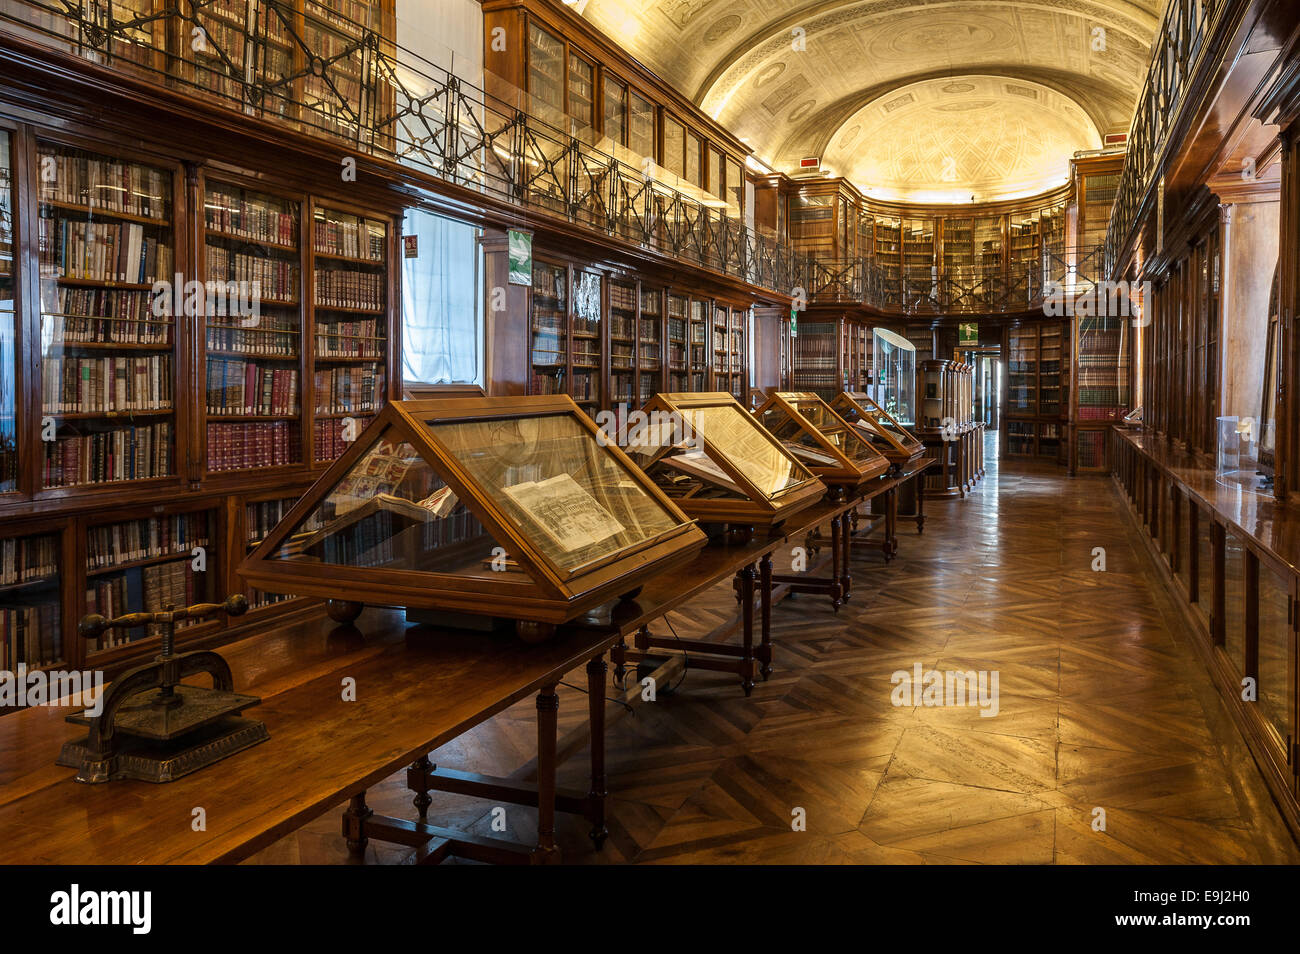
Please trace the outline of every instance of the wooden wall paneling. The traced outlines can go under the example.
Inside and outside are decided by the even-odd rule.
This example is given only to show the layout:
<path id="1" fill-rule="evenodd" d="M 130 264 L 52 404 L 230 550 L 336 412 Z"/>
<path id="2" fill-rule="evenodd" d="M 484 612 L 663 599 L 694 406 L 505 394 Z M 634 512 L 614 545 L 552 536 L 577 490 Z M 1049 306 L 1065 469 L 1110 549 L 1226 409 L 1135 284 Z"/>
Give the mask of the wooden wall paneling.
<path id="1" fill-rule="evenodd" d="M 485 296 L 488 306 L 485 312 L 485 392 L 490 396 L 514 396 L 528 393 L 531 370 L 530 362 L 532 297 L 532 286 L 510 285 L 509 280 L 509 254 L 507 233 L 503 230 L 487 229 L 483 234 Z M 492 310 L 493 288 L 505 289 L 505 311 Z"/>

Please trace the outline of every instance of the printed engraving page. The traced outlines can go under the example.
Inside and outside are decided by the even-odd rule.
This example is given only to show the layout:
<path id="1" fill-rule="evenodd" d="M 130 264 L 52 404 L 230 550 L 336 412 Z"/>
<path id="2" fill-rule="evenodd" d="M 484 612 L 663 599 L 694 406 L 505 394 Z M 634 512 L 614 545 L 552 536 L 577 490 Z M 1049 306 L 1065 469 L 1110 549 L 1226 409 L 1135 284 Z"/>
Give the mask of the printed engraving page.
<path id="1" fill-rule="evenodd" d="M 568 474 L 561 474 L 543 481 L 522 483 L 502 488 L 512 501 L 522 510 L 566 552 L 572 552 L 598 544 L 622 532 L 624 527 Z"/>

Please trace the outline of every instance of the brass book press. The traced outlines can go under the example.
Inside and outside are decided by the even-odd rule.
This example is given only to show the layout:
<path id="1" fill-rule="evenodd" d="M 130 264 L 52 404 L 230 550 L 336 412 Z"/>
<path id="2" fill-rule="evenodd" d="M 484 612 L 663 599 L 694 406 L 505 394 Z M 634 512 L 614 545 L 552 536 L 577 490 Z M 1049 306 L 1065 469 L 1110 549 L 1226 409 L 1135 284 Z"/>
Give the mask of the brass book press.
<path id="1" fill-rule="evenodd" d="M 111 620 L 94 614 L 82 618 L 77 631 L 81 637 L 92 640 L 112 630 L 127 630 L 154 624 L 162 627 L 161 652 L 153 662 L 128 671 L 112 682 L 102 696 L 99 714 L 91 717 L 88 710 L 67 716 L 67 722 L 90 727 L 85 740 L 65 743 L 56 764 L 78 769 L 76 780 L 90 784 L 125 779 L 159 782 L 172 781 L 270 738 L 263 722 L 242 717 L 242 711 L 261 702 L 258 697 L 234 693 L 230 665 L 213 651 L 174 652 L 176 623 L 221 615 L 240 616 L 249 610 L 245 596 L 236 594 L 219 603 L 202 603 L 161 612 L 128 614 Z M 183 679 L 204 672 L 212 677 L 212 688 L 182 684 Z"/>

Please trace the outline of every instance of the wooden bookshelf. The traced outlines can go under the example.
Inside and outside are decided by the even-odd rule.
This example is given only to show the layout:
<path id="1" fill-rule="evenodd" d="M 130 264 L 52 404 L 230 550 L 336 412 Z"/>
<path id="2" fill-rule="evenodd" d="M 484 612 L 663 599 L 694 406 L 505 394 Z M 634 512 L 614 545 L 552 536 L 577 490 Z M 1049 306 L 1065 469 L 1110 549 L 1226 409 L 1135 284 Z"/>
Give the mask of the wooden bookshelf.
<path id="1" fill-rule="evenodd" d="M 661 288 L 640 284 L 640 308 L 637 327 L 637 382 L 636 407 L 642 406 L 656 394 L 664 390 L 664 301 L 665 293 Z"/>
<path id="2" fill-rule="evenodd" d="M 1063 464 L 1067 463 L 1070 380 L 1070 325 L 1060 321 L 1016 323 L 1006 331 L 1006 384 L 1004 414 L 1004 448 L 1007 456 L 1040 458 Z"/>
<path id="3" fill-rule="evenodd" d="M 666 335 L 667 347 L 667 392 L 672 393 L 683 393 L 690 390 L 689 377 L 690 346 L 688 341 L 690 300 L 687 296 L 670 293 L 667 296 L 668 306 Z"/>
<path id="4" fill-rule="evenodd" d="M 608 296 L 608 306 L 606 323 L 609 346 L 609 404 L 614 407 L 633 404 L 637 398 L 638 356 L 637 328 L 638 304 L 637 282 L 622 280 L 609 280 L 606 284 Z"/>
<path id="5" fill-rule="evenodd" d="M 202 275 L 207 282 L 235 283 L 247 304 L 257 292 L 258 312 L 249 318 L 230 307 L 204 317 L 205 464 L 210 473 L 300 466 L 305 458 L 303 403 L 305 364 L 303 337 L 305 305 L 302 252 L 302 197 L 278 196 L 246 188 L 238 182 L 209 179 L 204 182 Z"/>
<path id="6" fill-rule="evenodd" d="M 311 230 L 312 269 L 311 324 L 311 371 L 313 462 L 326 463 L 339 456 L 388 400 L 389 269 L 391 221 L 357 210 L 313 200 Z"/>
<path id="7" fill-rule="evenodd" d="M 152 296 L 155 280 L 171 283 L 178 266 L 172 217 L 177 204 L 176 170 L 41 140 L 36 157 L 43 171 L 37 199 L 40 291 L 40 409 L 42 430 L 53 439 L 42 440 L 40 487 L 50 489 L 165 478 L 176 474 L 178 379 L 182 358 L 171 296 Z"/>

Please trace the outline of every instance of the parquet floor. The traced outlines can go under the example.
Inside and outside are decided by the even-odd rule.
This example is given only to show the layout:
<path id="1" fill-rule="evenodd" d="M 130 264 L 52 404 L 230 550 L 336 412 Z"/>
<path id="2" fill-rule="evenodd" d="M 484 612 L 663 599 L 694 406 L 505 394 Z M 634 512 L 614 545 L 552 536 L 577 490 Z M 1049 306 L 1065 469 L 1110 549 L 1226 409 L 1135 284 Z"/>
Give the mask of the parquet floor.
<path id="1" fill-rule="evenodd" d="M 924 537 L 904 525 L 900 557 L 886 568 L 875 553 L 854 555 L 854 599 L 836 615 L 822 598 L 804 597 L 778 605 L 774 614 L 777 671 L 746 700 L 733 677 L 689 670 L 677 691 L 618 716 L 609 729 L 610 837 L 603 852 L 592 851 L 583 819 L 559 815 L 559 837 L 567 861 L 578 863 L 1297 863 L 1300 856 L 1190 644 L 1165 621 L 1173 619 L 1109 480 L 1066 478 L 1059 469 L 991 461 L 988 475 L 968 499 L 932 501 Z M 530 699 L 432 755 L 436 764 L 491 774 L 527 776 L 535 732 Z M 981 718 L 978 707 L 893 706 L 891 674 L 922 669 L 997 671 L 999 714 Z M 332 812 L 253 858 L 260 863 L 341 863 L 350 861 L 340 839 L 338 812 Z M 435 793 L 430 819 L 492 835 L 490 803 Z M 671 621 L 679 636 L 707 632 L 736 607 L 728 583 Z M 377 811 L 413 817 L 400 774 L 372 790 L 368 801 Z M 585 721 L 585 701 L 576 689 L 563 688 L 560 732 Z M 586 791 L 585 750 L 563 764 L 560 784 Z M 528 809 L 507 808 L 508 836 L 527 841 L 535 834 Z M 401 863 L 409 851 L 370 843 L 365 862 Z M 1105 548 L 1106 572 L 1092 571 L 1094 547 Z M 1093 829 L 1100 808 L 1106 830 Z"/>

